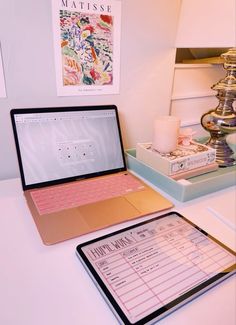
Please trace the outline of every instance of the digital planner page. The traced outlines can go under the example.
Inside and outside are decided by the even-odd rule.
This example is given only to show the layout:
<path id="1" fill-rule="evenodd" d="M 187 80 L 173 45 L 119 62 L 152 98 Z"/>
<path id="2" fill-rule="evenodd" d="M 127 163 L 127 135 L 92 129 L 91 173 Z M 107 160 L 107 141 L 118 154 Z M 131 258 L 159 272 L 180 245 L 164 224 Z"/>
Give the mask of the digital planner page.
<path id="1" fill-rule="evenodd" d="M 155 311 L 177 298 L 187 291 L 224 270 L 235 262 L 235 256 L 228 251 L 209 238 L 197 229 L 192 226 L 179 216 L 174 214 L 151 222 L 89 245 L 81 248 L 130 322 L 135 322 Z"/>

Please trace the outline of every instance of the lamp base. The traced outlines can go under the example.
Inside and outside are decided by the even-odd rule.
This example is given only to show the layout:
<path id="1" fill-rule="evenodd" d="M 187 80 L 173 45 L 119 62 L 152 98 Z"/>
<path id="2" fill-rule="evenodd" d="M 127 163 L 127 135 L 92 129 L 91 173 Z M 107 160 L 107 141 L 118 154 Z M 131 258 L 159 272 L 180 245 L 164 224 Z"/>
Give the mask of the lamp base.
<path id="1" fill-rule="evenodd" d="M 236 133 L 236 112 L 233 106 L 233 104 L 236 99 L 236 48 L 232 48 L 227 52 L 222 54 L 221 56 L 224 60 L 224 68 L 227 72 L 225 78 L 222 79 L 217 83 L 210 88 L 217 91 L 216 97 L 218 98 L 219 102 L 218 106 L 214 109 L 204 114 L 201 119 L 201 123 L 204 129 L 208 131 L 211 137 L 209 141 L 208 140 L 208 145 L 216 149 L 216 160 L 220 167 L 226 167 L 236 165 L 236 161 L 233 156 L 233 152 L 226 142 L 226 136 L 232 133 Z"/>
<path id="2" fill-rule="evenodd" d="M 212 138 L 212 137 L 207 141 L 206 145 L 207 145 L 215 149 L 216 149 L 216 162 L 218 163 L 220 167 L 228 167 L 236 165 L 236 159 L 232 157 L 234 153 L 233 151 L 228 145 L 225 138 Z"/>

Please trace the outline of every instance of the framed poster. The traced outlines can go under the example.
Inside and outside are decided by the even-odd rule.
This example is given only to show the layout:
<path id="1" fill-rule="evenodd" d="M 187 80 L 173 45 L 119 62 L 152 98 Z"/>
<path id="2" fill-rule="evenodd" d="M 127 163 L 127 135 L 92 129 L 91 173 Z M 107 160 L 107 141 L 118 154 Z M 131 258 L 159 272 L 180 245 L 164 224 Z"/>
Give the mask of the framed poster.
<path id="1" fill-rule="evenodd" d="M 54 39 L 55 65 L 56 71 L 57 92 L 58 96 L 88 95 L 111 94 L 119 93 L 120 56 L 121 2 L 112 0 L 76 1 L 78 0 L 52 0 L 52 16 Z"/>
<path id="2" fill-rule="evenodd" d="M 1 44 L 0 46 L 0 98 L 5 98 L 6 96 L 5 82 L 4 77 L 3 66 L 2 61 L 1 48 Z"/>

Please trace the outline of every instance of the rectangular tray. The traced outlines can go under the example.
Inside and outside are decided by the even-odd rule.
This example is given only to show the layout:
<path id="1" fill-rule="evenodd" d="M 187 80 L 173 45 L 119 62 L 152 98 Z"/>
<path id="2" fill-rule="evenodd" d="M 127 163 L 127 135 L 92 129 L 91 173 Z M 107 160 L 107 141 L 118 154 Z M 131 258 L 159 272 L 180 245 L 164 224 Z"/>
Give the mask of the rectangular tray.
<path id="1" fill-rule="evenodd" d="M 127 149 L 126 152 L 127 167 L 135 172 L 176 199 L 183 202 L 199 197 L 203 195 L 211 193 L 236 184 L 236 166 L 229 167 L 225 168 L 220 168 L 216 171 L 201 175 L 193 177 L 189 179 L 185 182 L 177 181 L 157 171 L 140 161 L 136 157 L 136 149 Z"/>

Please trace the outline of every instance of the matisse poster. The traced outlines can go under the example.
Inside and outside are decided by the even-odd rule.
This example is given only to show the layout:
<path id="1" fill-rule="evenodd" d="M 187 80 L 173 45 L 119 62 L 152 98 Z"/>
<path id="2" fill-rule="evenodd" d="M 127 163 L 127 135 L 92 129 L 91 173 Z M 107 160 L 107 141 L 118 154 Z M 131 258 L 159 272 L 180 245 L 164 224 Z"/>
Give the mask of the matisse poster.
<path id="1" fill-rule="evenodd" d="M 1 43 L 0 46 L 0 98 L 4 98 L 6 97 L 6 93 L 5 82 L 4 77 L 3 66 L 2 62 L 1 47 Z"/>
<path id="2" fill-rule="evenodd" d="M 120 66 L 120 44 L 121 2 L 112 0 L 108 1 L 104 0 L 90 1 L 52 0 L 52 11 L 56 73 L 57 91 L 58 96 L 89 95 L 115 94 L 119 92 Z"/>

